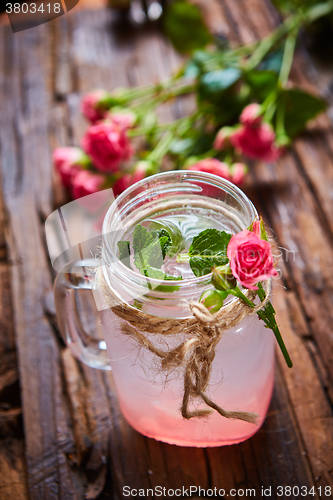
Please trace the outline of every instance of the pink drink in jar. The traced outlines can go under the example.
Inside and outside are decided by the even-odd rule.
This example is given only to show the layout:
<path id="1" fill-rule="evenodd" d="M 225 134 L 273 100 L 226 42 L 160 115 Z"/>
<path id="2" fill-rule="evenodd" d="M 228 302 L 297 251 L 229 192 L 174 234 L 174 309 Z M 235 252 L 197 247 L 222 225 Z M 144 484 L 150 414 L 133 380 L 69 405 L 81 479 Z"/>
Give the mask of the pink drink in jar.
<path id="1" fill-rule="evenodd" d="M 252 412 L 259 416 L 256 424 L 225 418 L 214 411 L 206 417 L 183 418 L 180 409 L 184 392 L 184 366 L 179 366 L 168 371 L 162 370 L 159 358 L 137 342 L 133 336 L 124 334 L 122 324 L 126 320 L 118 317 L 109 307 L 98 312 L 110 359 L 121 410 L 131 426 L 146 436 L 177 445 L 206 447 L 238 443 L 252 436 L 260 427 L 265 417 L 272 393 L 274 374 L 274 336 L 255 315 L 249 315 L 234 328 L 224 331 L 221 339 L 218 343 L 206 392 L 209 398 L 225 409 Z M 178 227 L 185 241 L 185 250 L 190 246 L 192 239 L 204 229 L 213 228 L 233 233 L 248 227 L 257 215 L 254 206 L 239 189 L 227 181 L 208 174 L 180 171 L 160 174 L 141 181 L 124 192 L 111 206 L 104 221 L 103 271 L 104 281 L 119 301 L 146 313 L 162 318 L 186 319 L 191 317 L 189 302 L 198 300 L 202 292 L 210 287 L 210 276 L 195 278 L 187 262 L 178 263 L 176 258 L 166 259 L 163 270 L 172 275 L 180 274 L 183 279 L 177 282 L 177 290 L 167 293 L 154 290 L 147 295 L 147 282 L 131 262 L 130 269 L 117 259 L 117 240 L 131 240 L 134 227 L 139 223 L 148 227 L 156 221 L 170 223 Z M 174 348 L 184 340 L 184 334 L 165 335 L 143 332 L 147 338 L 159 348 L 164 350 Z M 205 407 L 203 400 L 195 400 L 190 403 L 195 408 Z"/>

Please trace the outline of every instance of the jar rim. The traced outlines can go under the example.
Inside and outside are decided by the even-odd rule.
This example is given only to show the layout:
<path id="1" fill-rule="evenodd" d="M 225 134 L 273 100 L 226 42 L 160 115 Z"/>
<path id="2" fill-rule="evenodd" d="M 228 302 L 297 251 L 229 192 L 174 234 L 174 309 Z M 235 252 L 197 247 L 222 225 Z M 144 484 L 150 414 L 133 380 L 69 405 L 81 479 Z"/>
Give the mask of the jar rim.
<path id="1" fill-rule="evenodd" d="M 167 180 L 178 176 L 178 182 L 195 181 L 201 181 L 213 184 L 233 197 L 247 210 L 251 221 L 255 220 L 258 216 L 256 209 L 251 201 L 241 189 L 229 181 L 213 174 L 191 170 L 174 170 L 170 171 L 158 173 L 143 179 L 129 187 L 118 196 L 111 204 L 103 220 L 102 234 L 106 235 L 110 233 L 110 220 L 116 213 L 120 204 L 129 196 L 139 188 L 150 184 L 156 180 Z M 178 286 L 182 291 L 185 288 L 197 285 L 206 284 L 211 278 L 212 272 L 199 277 L 195 277 L 185 278 L 181 280 L 165 280 L 147 277 L 136 271 L 128 267 L 118 258 L 117 263 L 121 275 L 132 281 L 145 279 L 145 281 L 157 286 L 158 284 L 165 283 L 170 286 Z M 103 238 L 109 252 L 114 256 L 114 252 L 112 251 L 106 238 Z"/>

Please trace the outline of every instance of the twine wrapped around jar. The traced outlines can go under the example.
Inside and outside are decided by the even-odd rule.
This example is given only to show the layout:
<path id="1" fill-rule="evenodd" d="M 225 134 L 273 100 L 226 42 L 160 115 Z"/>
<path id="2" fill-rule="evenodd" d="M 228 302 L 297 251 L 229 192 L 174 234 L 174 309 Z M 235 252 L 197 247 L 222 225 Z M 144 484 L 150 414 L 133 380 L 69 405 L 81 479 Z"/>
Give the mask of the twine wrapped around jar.
<path id="1" fill-rule="evenodd" d="M 181 413 L 184 418 L 203 417 L 209 415 L 213 409 L 226 418 L 237 419 L 256 424 L 258 415 L 250 412 L 225 410 L 209 398 L 205 392 L 209 382 L 216 347 L 225 331 L 236 326 L 247 316 L 258 312 L 268 301 L 271 288 L 271 280 L 265 281 L 266 298 L 253 309 L 237 298 L 224 305 L 217 313 L 211 314 L 205 306 L 198 302 L 190 302 L 189 307 L 192 313 L 191 317 L 183 319 L 161 318 L 141 311 L 125 303 L 120 304 L 105 280 L 101 267 L 96 273 L 96 284 L 102 292 L 106 303 L 113 313 L 123 320 L 121 328 L 123 334 L 132 336 L 143 347 L 151 352 L 161 359 L 161 368 L 166 371 L 175 367 L 184 366 L 184 391 L 181 408 Z M 165 351 L 154 345 L 144 334 L 174 335 L 183 333 L 186 339 L 174 348 Z M 190 411 L 189 406 L 192 398 L 200 398 L 210 409 L 201 409 Z M 250 300 L 255 299 L 256 293 L 248 289 L 246 293 Z"/>

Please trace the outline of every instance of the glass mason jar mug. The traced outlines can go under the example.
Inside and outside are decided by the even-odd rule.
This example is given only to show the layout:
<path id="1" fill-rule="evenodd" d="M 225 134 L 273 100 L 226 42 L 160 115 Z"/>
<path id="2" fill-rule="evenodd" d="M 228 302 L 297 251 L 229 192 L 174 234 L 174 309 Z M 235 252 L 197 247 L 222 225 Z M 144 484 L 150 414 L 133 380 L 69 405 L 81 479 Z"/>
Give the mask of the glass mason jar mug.
<path id="1" fill-rule="evenodd" d="M 225 418 L 215 411 L 210 411 L 207 415 L 184 418 L 184 373 L 189 356 L 185 353 L 180 362 L 177 356 L 170 364 L 162 362 L 167 353 L 177 353 L 177 347 L 196 338 L 196 326 L 190 305 L 198 301 L 202 293 L 211 286 L 211 274 L 196 278 L 188 265 L 171 258 L 166 264 L 168 274 L 181 273 L 182 279 L 178 281 L 162 281 L 139 274 L 132 261 L 125 263 L 119 258 L 118 241 L 132 241 L 133 228 L 139 223 L 146 227 L 170 224 L 181 232 L 187 249 L 194 237 L 204 229 L 214 228 L 232 233 L 238 232 L 248 227 L 257 216 L 256 210 L 244 193 L 231 183 L 214 175 L 191 171 L 175 171 L 154 175 L 130 187 L 111 204 L 104 218 L 99 259 L 86 259 L 71 263 L 58 274 L 55 284 L 55 297 L 58 322 L 65 340 L 76 357 L 90 366 L 112 370 L 120 406 L 123 414 L 132 427 L 144 435 L 173 444 L 188 446 L 217 446 L 238 443 L 252 436 L 260 427 L 265 417 L 272 393 L 274 373 L 274 336 L 254 314 L 248 315 L 235 326 L 223 332 L 215 348 L 215 354 L 209 367 L 209 379 L 204 390 L 210 400 L 226 409 L 258 414 L 256 424 L 233 418 Z M 187 404 L 193 411 L 210 410 L 190 389 Z"/>

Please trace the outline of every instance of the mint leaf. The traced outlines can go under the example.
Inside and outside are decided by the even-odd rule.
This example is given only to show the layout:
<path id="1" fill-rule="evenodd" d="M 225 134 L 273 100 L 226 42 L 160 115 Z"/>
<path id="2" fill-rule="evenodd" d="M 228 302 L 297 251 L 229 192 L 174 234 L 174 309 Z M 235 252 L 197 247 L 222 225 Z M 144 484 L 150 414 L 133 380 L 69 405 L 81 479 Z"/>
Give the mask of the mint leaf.
<path id="1" fill-rule="evenodd" d="M 163 260 L 165 258 L 166 254 L 171 242 L 170 238 L 166 232 L 164 231 L 160 231 L 162 232 L 157 233 L 158 235 L 162 253 Z"/>
<path id="2" fill-rule="evenodd" d="M 140 224 L 135 227 L 133 235 L 134 262 L 139 271 L 148 278 L 163 280 L 181 280 L 182 276 L 172 276 L 167 274 L 161 269 L 166 253 L 172 248 L 175 241 L 178 241 L 178 247 L 183 249 L 183 240 L 181 236 L 181 242 L 177 240 L 175 234 L 171 230 L 171 222 L 168 226 L 159 222 L 154 225 L 159 229 L 153 230 L 149 230 Z M 153 289 L 164 292 L 171 292 L 179 289 L 178 286 L 162 284 Z M 152 290 L 152 285 L 148 281 L 148 288 Z M 181 234 L 176 225 L 177 231 Z M 151 221 L 155 223 L 157 221 Z"/>
<path id="3" fill-rule="evenodd" d="M 290 89 L 282 89 L 279 99 L 279 106 L 285 106 L 284 127 L 288 137 L 292 138 L 302 132 L 305 127 L 307 122 L 326 109 L 327 105 L 325 101 L 321 98 L 308 93 L 299 89 L 294 88 Z"/>
<path id="4" fill-rule="evenodd" d="M 204 47 L 212 41 L 212 36 L 205 23 L 200 8 L 186 0 L 176 0 L 168 3 L 164 16 L 164 31 L 176 49 L 180 52 L 185 53 L 189 53 L 196 49 Z"/>
<path id="5" fill-rule="evenodd" d="M 191 245 L 189 249 L 190 262 L 190 266 L 195 276 L 202 276 L 211 272 L 212 268 L 215 266 L 220 266 L 225 264 L 228 262 L 227 253 L 227 247 L 232 235 L 224 231 L 220 231 L 216 229 L 206 229 L 199 234 L 198 236 L 194 237 Z"/>
<path id="6" fill-rule="evenodd" d="M 120 241 L 117 243 L 119 254 L 119 258 L 123 263 L 125 265 L 128 267 L 130 267 L 130 242 L 128 241 Z"/>
<path id="7" fill-rule="evenodd" d="M 156 220 L 146 219 L 145 223 L 146 222 L 150 222 L 150 228 L 154 230 L 160 239 L 163 256 L 163 259 L 167 254 L 169 257 L 173 257 L 183 249 L 185 244 L 184 243 L 183 237 L 181 232 L 177 225 L 170 221 L 166 219 L 160 219 Z M 163 239 L 164 237 L 167 237 L 167 241 Z"/>
<path id="8" fill-rule="evenodd" d="M 175 276 L 169 275 L 165 273 L 160 269 L 159 269 L 152 267 L 147 267 L 144 272 L 144 273 L 146 277 L 156 279 L 168 281 L 172 281 L 173 280 L 178 281 L 182 280 L 182 276 Z M 166 285 L 162 284 L 164 285 L 159 285 L 153 288 L 154 290 L 164 292 L 171 292 L 175 291 L 179 289 L 179 286 L 173 285 Z M 151 283 L 150 285 L 149 289 L 152 289 Z"/>
<path id="9" fill-rule="evenodd" d="M 163 253 L 162 248 L 167 242 L 167 237 L 162 237 L 161 240 L 155 232 L 151 232 L 142 225 L 139 224 L 134 228 L 133 239 L 134 261 L 135 265 L 142 274 L 144 274 L 144 270 L 149 267 L 161 268 L 163 264 Z"/>

